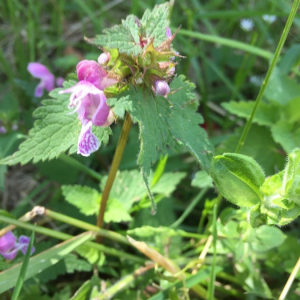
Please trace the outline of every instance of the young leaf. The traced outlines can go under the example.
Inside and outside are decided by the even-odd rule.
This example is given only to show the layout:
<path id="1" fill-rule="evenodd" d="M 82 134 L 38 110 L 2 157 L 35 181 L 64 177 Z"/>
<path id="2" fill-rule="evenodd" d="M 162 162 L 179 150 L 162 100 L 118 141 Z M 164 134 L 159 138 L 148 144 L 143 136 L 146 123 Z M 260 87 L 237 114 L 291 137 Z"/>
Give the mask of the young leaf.
<path id="1" fill-rule="evenodd" d="M 95 214 L 98 210 L 99 208 L 99 204 L 101 200 L 101 196 L 99 192 L 96 190 L 92 188 L 86 186 L 76 185 L 70 186 L 72 185 L 66 185 L 62 186 L 62 191 L 66 201 L 75 206 L 85 215 L 91 215 Z"/>
<path id="2" fill-rule="evenodd" d="M 140 22 L 141 22 L 141 27 L 142 35 L 148 37 L 146 38 L 154 39 L 154 47 L 156 47 L 166 40 L 166 29 L 168 25 L 169 27 L 169 4 L 168 2 L 163 4 L 155 6 L 153 10 L 152 11 L 148 10 L 146 10 Z"/>
<path id="3" fill-rule="evenodd" d="M 10 156 L 0 161 L 3 164 L 13 165 L 18 163 L 25 164 L 32 160 L 35 163 L 42 160 L 43 161 L 52 159 L 58 157 L 61 153 L 66 152 L 73 153 L 77 151 L 77 142 L 81 126 L 76 114 L 69 114 L 68 104 L 70 95 L 63 94 L 61 95 L 58 94 L 59 88 L 50 93 L 51 99 L 42 101 L 43 105 L 34 111 L 33 116 L 37 119 L 34 124 L 34 127 L 30 130 L 28 139 L 23 142 L 17 152 Z M 104 144 L 108 142 L 108 138 L 111 133 L 111 129 L 108 127 L 96 127 L 98 128 L 93 127 L 93 131 L 100 141 L 102 141 Z M 63 84 L 66 89 L 76 84 L 70 81 Z"/>
<path id="4" fill-rule="evenodd" d="M 259 189 L 265 181 L 265 177 L 261 168 L 253 158 L 239 154 L 225 153 L 225 154 L 214 157 L 211 168 L 211 175 L 220 193 L 229 201 L 241 207 L 250 207 L 262 201 L 263 196 Z"/>
<path id="5" fill-rule="evenodd" d="M 283 190 L 285 198 L 297 204 L 298 205 L 300 205 L 300 199 L 299 201 L 300 191 L 300 149 L 298 148 L 288 155 L 288 162 L 286 166 L 284 171 L 283 184 Z"/>
<path id="6" fill-rule="evenodd" d="M 138 32 L 138 26 L 136 22 L 136 17 L 132 15 L 128 15 L 126 19 L 122 21 L 122 25 L 116 25 L 110 28 L 103 30 L 103 34 L 95 36 L 94 38 L 86 39 L 88 42 L 97 46 L 105 47 L 110 48 L 118 48 L 119 52 L 128 54 L 137 55 L 141 54 L 142 50 L 140 44 L 140 40 Z"/>

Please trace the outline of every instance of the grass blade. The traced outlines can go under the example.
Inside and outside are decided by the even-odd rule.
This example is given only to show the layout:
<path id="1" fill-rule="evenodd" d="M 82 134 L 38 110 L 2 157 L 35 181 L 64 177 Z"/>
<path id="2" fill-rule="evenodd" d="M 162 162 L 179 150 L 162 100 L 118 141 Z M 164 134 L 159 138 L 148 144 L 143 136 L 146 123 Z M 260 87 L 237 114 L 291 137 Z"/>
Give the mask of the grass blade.
<path id="1" fill-rule="evenodd" d="M 25 280 L 25 277 L 29 262 L 31 254 L 31 252 L 34 242 L 35 233 L 33 230 L 30 238 L 30 242 L 25 255 L 23 263 L 22 263 L 19 275 L 17 279 L 17 282 L 13 292 L 11 300 L 17 300 L 20 292 L 22 288 L 23 284 Z"/>

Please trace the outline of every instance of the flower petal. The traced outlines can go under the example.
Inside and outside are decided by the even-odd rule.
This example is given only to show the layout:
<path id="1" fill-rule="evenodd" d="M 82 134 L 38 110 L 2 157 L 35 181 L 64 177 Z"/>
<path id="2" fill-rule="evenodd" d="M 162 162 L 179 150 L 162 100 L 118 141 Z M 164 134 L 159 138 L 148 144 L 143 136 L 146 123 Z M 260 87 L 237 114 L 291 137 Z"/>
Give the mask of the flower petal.
<path id="1" fill-rule="evenodd" d="M 76 67 L 78 79 L 81 81 L 83 80 L 91 83 L 96 87 L 101 90 L 104 90 L 105 88 L 118 82 L 117 80 L 112 78 L 108 78 L 108 74 L 97 62 L 90 60 L 84 60 L 80 62 L 79 62 Z"/>
<path id="2" fill-rule="evenodd" d="M 10 231 L 9 231 L 0 238 L 0 252 L 6 252 L 14 247 L 16 243 L 17 239 L 14 234 Z"/>
<path id="3" fill-rule="evenodd" d="M 38 98 L 42 97 L 43 95 L 44 89 L 45 87 L 43 79 L 36 87 L 35 89 L 34 96 Z"/>
<path id="4" fill-rule="evenodd" d="M 28 245 L 29 244 L 25 245 L 21 248 L 21 252 L 23 253 L 24 256 L 26 254 L 28 246 Z M 35 251 L 35 247 L 32 247 L 31 252 L 31 256 Z"/>
<path id="5" fill-rule="evenodd" d="M 108 105 L 106 103 L 106 98 L 104 94 L 103 95 L 99 95 L 100 97 L 100 102 L 97 108 L 92 117 L 92 121 L 93 125 L 98 126 L 103 126 L 106 122 L 107 118 L 109 114 L 110 109 Z"/>
<path id="6" fill-rule="evenodd" d="M 100 145 L 99 141 L 95 135 L 91 132 L 92 123 L 91 121 L 84 125 L 83 125 L 79 136 L 78 143 L 78 148 L 77 153 L 82 155 L 84 156 L 88 156 L 92 153 L 98 150 L 98 149 Z"/>
<path id="7" fill-rule="evenodd" d="M 0 252 L 0 253 L 5 259 L 9 260 L 13 260 L 17 255 L 18 249 L 16 248 L 11 251 L 5 252 Z"/>
<path id="8" fill-rule="evenodd" d="M 33 77 L 41 79 L 41 80 L 40 84 L 36 87 L 34 96 L 35 95 L 37 97 L 41 97 L 43 94 L 43 89 L 45 89 L 49 92 L 53 90 L 54 88 L 54 84 L 55 78 L 53 74 L 43 65 L 39 63 L 33 62 L 28 64 L 27 70 L 30 72 Z"/>
<path id="9" fill-rule="evenodd" d="M 31 62 L 33 63 L 29 63 L 27 69 L 31 74 L 32 76 L 36 78 L 41 78 L 39 79 L 53 75 L 48 69 L 47 67 L 42 64 L 35 62 Z"/>

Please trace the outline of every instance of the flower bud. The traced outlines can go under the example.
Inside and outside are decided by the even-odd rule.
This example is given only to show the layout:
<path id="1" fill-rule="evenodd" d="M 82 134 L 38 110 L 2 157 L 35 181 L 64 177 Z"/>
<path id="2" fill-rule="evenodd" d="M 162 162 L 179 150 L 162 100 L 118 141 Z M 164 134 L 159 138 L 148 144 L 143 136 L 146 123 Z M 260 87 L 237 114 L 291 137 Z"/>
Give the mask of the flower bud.
<path id="1" fill-rule="evenodd" d="M 110 59 L 110 54 L 108 53 L 102 53 L 98 58 L 98 62 L 100 65 L 104 65 L 107 64 Z"/>
<path id="2" fill-rule="evenodd" d="M 229 201 L 241 207 L 249 207 L 257 204 L 262 201 L 263 197 L 259 187 L 264 183 L 265 177 L 263 171 L 256 161 L 250 157 L 240 154 L 226 153 L 215 157 L 214 156 L 211 167 L 211 175 L 220 193 Z"/>
<path id="3" fill-rule="evenodd" d="M 169 86 L 167 82 L 162 80 L 157 80 L 155 83 L 155 91 L 157 95 L 166 97 L 169 94 L 170 90 Z"/>

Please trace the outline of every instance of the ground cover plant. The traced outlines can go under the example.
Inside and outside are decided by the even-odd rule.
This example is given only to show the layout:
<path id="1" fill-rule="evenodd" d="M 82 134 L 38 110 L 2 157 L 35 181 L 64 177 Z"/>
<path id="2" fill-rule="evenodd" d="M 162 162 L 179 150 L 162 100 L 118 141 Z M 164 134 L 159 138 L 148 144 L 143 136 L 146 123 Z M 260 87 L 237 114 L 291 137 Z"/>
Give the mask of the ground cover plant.
<path id="1" fill-rule="evenodd" d="M 300 261 L 299 228 L 300 203 L 299 68 L 300 59 L 297 30 L 300 25 L 297 13 L 300 2 L 268 1 L 256 3 L 215 1 L 147 2 L 118 0 L 107 3 L 99 1 L 22 2 L 16 1 L 1 3 L 2 28 L 0 58 L 2 70 L 0 113 L 0 185 L 2 201 L 0 240 L 0 287 L 1 299 L 248 299 L 298 299 L 300 295 L 299 276 Z"/>

